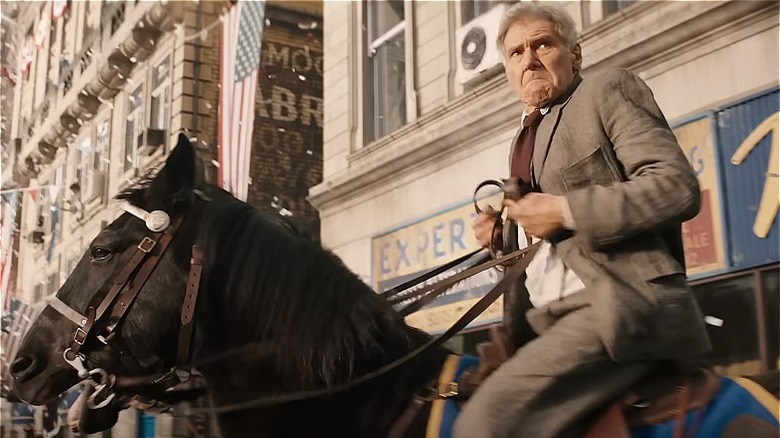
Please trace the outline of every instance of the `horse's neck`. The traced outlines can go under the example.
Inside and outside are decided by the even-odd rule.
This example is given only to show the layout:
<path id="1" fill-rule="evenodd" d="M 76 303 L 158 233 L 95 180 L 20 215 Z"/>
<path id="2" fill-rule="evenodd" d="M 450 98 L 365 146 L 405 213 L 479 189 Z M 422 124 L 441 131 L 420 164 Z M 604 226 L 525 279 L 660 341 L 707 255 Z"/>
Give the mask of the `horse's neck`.
<path id="1" fill-rule="evenodd" d="M 406 409 L 415 394 L 422 394 L 428 385 L 434 383 L 439 374 L 448 353 L 443 350 L 436 350 L 414 359 L 397 370 L 342 393 L 337 393 L 326 399 L 320 398 L 266 408 L 241 410 L 220 416 L 220 426 L 225 437 L 244 436 L 249 429 L 260 436 L 383 436 Z M 264 398 L 283 392 L 276 385 L 274 366 L 268 362 L 262 363 L 256 358 L 244 357 L 203 369 L 214 405 L 218 407 Z"/>

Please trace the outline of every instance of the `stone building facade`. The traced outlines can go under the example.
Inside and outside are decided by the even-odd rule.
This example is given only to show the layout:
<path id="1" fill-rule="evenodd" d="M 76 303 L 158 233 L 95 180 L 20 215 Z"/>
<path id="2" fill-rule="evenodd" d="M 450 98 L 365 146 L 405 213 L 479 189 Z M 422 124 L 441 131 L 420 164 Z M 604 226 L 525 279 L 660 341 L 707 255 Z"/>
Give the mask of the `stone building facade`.
<path id="1" fill-rule="evenodd" d="M 10 146 L 3 150 L 2 188 L 8 190 L 21 189 L 17 269 L 12 296 L 42 309 L 46 298 L 59 289 L 99 230 L 121 213 L 112 197 L 135 178 L 161 166 L 180 132 L 184 132 L 195 142 L 210 181 L 215 181 L 221 34 L 220 16 L 230 4 L 226 1 L 152 1 L 118 0 L 54 1 L 48 0 L 22 3 L 14 22 L 20 43 L 18 81 L 12 89 L 14 106 L 8 115 Z M 322 105 L 322 3 L 317 1 L 292 2 L 268 1 L 266 8 L 263 71 L 257 100 L 249 203 L 291 213 L 293 222 L 315 237 L 320 233 L 316 211 L 304 201 L 309 187 L 321 181 Z M 147 416 L 134 410 L 126 410 L 111 433 L 113 437 L 157 436 L 218 436 L 206 417 Z M 3 402 L 4 433 L 11 433 L 12 405 Z M 40 429 L 40 412 L 33 427 Z"/>
<path id="2" fill-rule="evenodd" d="M 310 190 L 310 200 L 320 212 L 322 242 L 374 288 L 380 291 L 477 247 L 469 229 L 474 209 L 470 205 L 472 192 L 480 181 L 507 176 L 509 145 L 523 108 L 506 82 L 494 42 L 501 13 L 511 2 L 467 0 L 445 1 L 325 2 L 323 182 Z M 706 204 L 699 216 L 684 226 L 689 279 L 704 310 L 716 350 L 710 360 L 726 372 L 741 373 L 777 367 L 779 229 L 776 203 L 777 133 L 771 119 L 778 113 L 778 7 L 776 2 L 746 1 L 698 2 L 645 2 L 624 0 L 554 2 L 569 11 L 577 23 L 585 76 L 598 74 L 600 69 L 619 66 L 637 72 L 649 85 L 699 176 Z M 412 324 L 434 333 L 443 331 L 498 280 L 498 273 L 487 273 L 465 284 L 409 319 Z M 501 305 L 489 309 L 453 346 L 467 350 L 484 335 L 484 325 L 501 321 Z"/>

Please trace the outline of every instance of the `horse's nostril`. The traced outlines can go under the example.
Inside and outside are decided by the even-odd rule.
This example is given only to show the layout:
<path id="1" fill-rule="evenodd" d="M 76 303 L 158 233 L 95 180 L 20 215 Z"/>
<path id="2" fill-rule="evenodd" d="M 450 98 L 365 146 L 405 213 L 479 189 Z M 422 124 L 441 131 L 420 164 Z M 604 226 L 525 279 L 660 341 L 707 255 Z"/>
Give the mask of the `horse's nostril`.
<path id="1" fill-rule="evenodd" d="M 15 380 L 22 381 L 28 380 L 38 374 L 40 368 L 41 362 L 32 357 L 22 356 L 16 359 L 11 365 L 10 371 L 11 375 Z"/>

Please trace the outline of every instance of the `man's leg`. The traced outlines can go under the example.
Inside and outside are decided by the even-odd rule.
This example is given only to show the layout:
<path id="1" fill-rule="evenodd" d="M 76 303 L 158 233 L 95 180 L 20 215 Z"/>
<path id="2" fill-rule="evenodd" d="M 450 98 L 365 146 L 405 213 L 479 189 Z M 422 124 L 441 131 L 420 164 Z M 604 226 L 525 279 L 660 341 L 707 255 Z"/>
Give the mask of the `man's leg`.
<path id="1" fill-rule="evenodd" d="M 587 305 L 564 314 L 537 338 L 522 348 L 486 380 L 463 409 L 455 425 L 455 438 L 549 438 L 569 435 L 576 425 L 598 409 L 617 397 L 650 370 L 650 364 L 619 364 L 612 361 L 605 350 L 595 328 L 594 311 Z"/>

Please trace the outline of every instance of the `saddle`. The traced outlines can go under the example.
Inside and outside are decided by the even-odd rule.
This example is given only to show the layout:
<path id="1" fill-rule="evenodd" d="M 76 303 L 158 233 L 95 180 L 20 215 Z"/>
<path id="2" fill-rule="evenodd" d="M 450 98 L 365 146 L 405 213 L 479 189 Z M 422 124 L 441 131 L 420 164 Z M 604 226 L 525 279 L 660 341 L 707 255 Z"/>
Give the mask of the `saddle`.
<path id="1" fill-rule="evenodd" d="M 661 364 L 650 374 L 644 378 L 599 415 L 584 438 L 631 438 L 630 428 L 639 426 L 660 424 L 676 419 L 675 438 L 681 438 L 684 434 L 685 415 L 690 412 L 707 406 L 720 389 L 720 380 L 716 374 L 707 369 L 699 368 L 688 370 L 672 364 Z M 484 380 L 504 362 L 508 359 L 514 350 L 504 327 L 497 325 L 490 328 L 490 341 L 477 344 L 477 350 L 480 360 L 478 367 L 465 371 L 458 386 L 458 401 L 465 402 Z"/>

